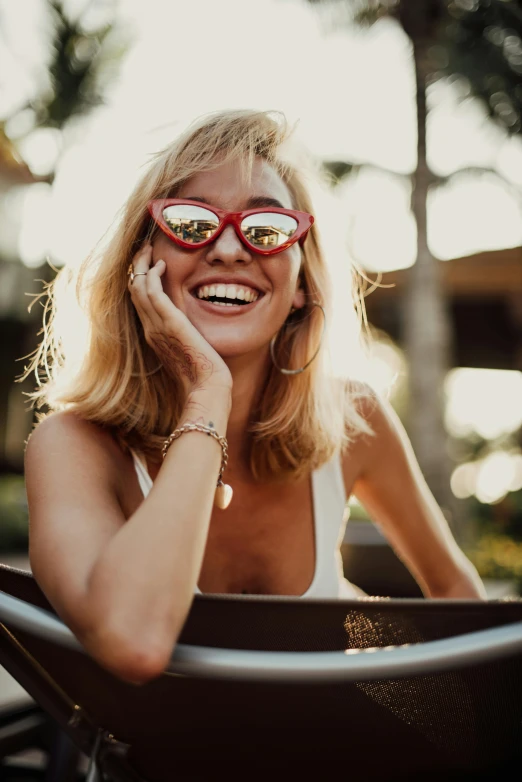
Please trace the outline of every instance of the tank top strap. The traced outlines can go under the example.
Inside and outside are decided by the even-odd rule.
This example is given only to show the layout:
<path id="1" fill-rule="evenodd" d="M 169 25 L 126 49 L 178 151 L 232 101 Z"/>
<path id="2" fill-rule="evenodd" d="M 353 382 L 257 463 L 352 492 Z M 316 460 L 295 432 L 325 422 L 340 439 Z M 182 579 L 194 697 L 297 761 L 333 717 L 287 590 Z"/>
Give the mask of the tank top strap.
<path id="1" fill-rule="evenodd" d="M 335 454 L 333 458 L 312 473 L 313 499 L 316 545 L 316 566 L 315 575 L 311 585 L 303 597 L 331 597 L 339 595 L 339 584 L 342 577 L 342 564 L 339 547 L 343 537 L 347 518 L 346 510 L 346 498 L 340 454 Z"/>
<path id="2" fill-rule="evenodd" d="M 333 459 L 329 463 L 332 475 L 332 481 L 336 488 L 336 495 L 342 503 L 343 507 L 346 505 L 347 499 L 342 466 L 342 458 L 340 453 L 337 453 Z"/>
<path id="3" fill-rule="evenodd" d="M 132 449 L 129 449 L 132 456 L 140 488 L 143 494 L 144 498 L 148 495 L 152 487 L 153 483 L 147 469 L 145 461 L 142 454 Z"/>
<path id="4" fill-rule="evenodd" d="M 329 543 L 332 539 L 337 542 L 340 530 L 345 522 L 345 509 L 347 500 L 342 469 L 341 455 L 338 453 L 327 463 L 314 472 L 314 488 L 316 517 L 316 524 L 320 535 L 327 538 Z"/>

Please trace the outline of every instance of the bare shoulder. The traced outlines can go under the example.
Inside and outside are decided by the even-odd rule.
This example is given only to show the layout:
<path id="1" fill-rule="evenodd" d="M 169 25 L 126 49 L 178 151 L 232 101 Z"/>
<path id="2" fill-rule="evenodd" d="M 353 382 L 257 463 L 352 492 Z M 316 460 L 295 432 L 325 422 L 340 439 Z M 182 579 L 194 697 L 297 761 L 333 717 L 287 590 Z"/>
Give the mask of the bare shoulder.
<path id="1" fill-rule="evenodd" d="M 72 411 L 59 411 L 48 416 L 36 426 L 28 441 L 25 458 L 26 476 L 30 481 L 34 472 L 48 473 L 57 468 L 72 470 L 79 473 L 86 469 L 104 475 L 106 479 L 117 482 L 118 474 L 118 465 L 121 461 L 122 455 L 121 450 L 109 431 L 82 418 Z"/>
<path id="2" fill-rule="evenodd" d="M 358 413 L 368 422 L 373 412 L 379 405 L 380 398 L 376 390 L 368 382 L 352 379 L 345 382 L 346 392 L 350 394 L 351 399 Z"/>
<path id="3" fill-rule="evenodd" d="M 360 430 L 355 433 L 350 432 L 351 443 L 345 450 L 343 454 L 343 469 L 346 481 L 348 475 L 352 477 L 352 484 L 367 471 L 368 465 L 374 462 L 377 453 L 384 454 L 400 436 L 401 426 L 397 416 L 388 400 L 381 395 L 368 383 L 357 380 L 350 380 L 346 387 L 357 413 L 369 427 L 369 431 Z"/>
<path id="4" fill-rule="evenodd" d="M 101 427 L 81 417 L 72 410 L 55 412 L 47 416 L 35 427 L 28 440 L 27 454 L 34 450 L 51 447 L 55 442 L 60 445 L 69 445 L 73 447 L 80 444 L 90 448 L 100 447 L 106 449 L 115 443 L 109 432 Z"/>

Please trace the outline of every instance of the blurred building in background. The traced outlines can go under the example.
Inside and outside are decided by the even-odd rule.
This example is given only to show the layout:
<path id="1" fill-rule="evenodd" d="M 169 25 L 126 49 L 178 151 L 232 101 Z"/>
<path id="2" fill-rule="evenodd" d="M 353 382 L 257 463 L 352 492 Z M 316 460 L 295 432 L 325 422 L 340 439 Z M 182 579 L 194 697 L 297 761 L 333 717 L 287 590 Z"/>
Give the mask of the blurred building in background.
<path id="1" fill-rule="evenodd" d="M 443 293 L 448 302 L 454 337 L 454 345 L 451 366 L 522 371 L 522 246 L 479 253 L 461 258 L 456 258 L 440 264 Z M 382 283 L 390 288 L 378 288 L 367 298 L 367 310 L 370 322 L 376 327 L 383 330 L 395 340 L 401 343 L 401 318 L 407 271 L 400 270 L 383 274 Z"/>

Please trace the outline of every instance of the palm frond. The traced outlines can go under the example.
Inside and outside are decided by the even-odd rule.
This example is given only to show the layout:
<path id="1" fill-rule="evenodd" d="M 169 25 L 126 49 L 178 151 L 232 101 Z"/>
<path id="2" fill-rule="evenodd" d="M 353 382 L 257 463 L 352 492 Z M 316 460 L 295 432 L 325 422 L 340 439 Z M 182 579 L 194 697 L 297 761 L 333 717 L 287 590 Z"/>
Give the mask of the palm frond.
<path id="1" fill-rule="evenodd" d="M 99 80 L 100 65 L 111 49 L 110 56 L 113 60 L 122 57 L 125 49 L 120 40 L 118 49 L 114 45 L 116 36 L 113 24 L 108 23 L 94 30 L 86 30 L 82 23 L 82 14 L 74 19 L 66 12 L 63 0 L 50 0 L 49 4 L 54 24 L 54 34 L 52 42 L 52 56 L 49 68 L 51 91 L 39 97 L 33 104 L 37 115 L 36 124 L 41 126 L 61 128 L 73 117 L 83 115 L 103 103 L 103 92 Z"/>

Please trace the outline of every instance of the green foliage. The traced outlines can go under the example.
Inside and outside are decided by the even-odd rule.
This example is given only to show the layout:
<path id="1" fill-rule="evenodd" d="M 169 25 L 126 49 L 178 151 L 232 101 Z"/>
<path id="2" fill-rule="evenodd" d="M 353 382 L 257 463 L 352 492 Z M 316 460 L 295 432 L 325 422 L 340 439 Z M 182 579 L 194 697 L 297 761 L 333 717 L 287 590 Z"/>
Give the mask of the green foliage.
<path id="1" fill-rule="evenodd" d="M 473 95 L 481 99 L 490 117 L 504 128 L 510 134 L 522 132 L 522 10 L 519 4 L 510 0 L 446 0 L 451 21 L 444 30 L 444 42 L 446 58 L 443 70 L 447 75 L 458 74 L 466 79 Z"/>
<path id="2" fill-rule="evenodd" d="M 28 543 L 28 511 L 23 476 L 6 474 L 0 477 L 0 554 L 23 551 L 27 551 Z"/>
<path id="3" fill-rule="evenodd" d="M 474 495 L 464 500 L 467 516 L 474 521 L 474 525 L 478 535 L 499 534 L 507 535 L 516 540 L 522 541 L 522 490 L 508 492 L 504 498 L 492 504 L 480 502 Z M 511 432 L 506 432 L 496 438 L 488 440 L 482 437 L 476 432 L 472 432 L 462 437 L 451 439 L 451 455 L 454 462 L 458 464 L 479 462 L 492 453 L 500 452 L 515 453 L 519 452 L 522 444 L 522 429 L 518 429 Z"/>
<path id="4" fill-rule="evenodd" d="M 469 517 L 475 519 L 475 525 L 478 535 L 499 534 L 506 535 L 515 540 L 522 542 L 522 490 L 510 492 L 501 500 L 493 504 L 481 503 L 474 496 L 468 501 Z"/>
<path id="5" fill-rule="evenodd" d="M 466 552 L 470 559 L 476 567 L 481 577 L 486 578 L 516 580 L 519 594 L 522 594 L 522 541 L 516 541 L 506 535 L 496 535 L 490 534 L 482 537 L 474 548 Z"/>
<path id="6" fill-rule="evenodd" d="M 364 521 L 370 523 L 373 521 L 364 506 L 358 502 L 355 496 L 351 496 L 349 503 L 349 519 L 348 523 L 350 523 L 350 520 L 359 522 Z"/>
<path id="7" fill-rule="evenodd" d="M 84 114 L 90 109 L 102 103 L 102 96 L 95 83 L 96 60 L 110 30 L 109 25 L 92 33 L 83 33 L 76 23 L 67 18 L 61 2 L 55 0 L 50 3 L 55 21 L 54 26 L 53 55 L 49 70 L 52 87 L 48 100 L 41 100 L 37 105 L 37 124 L 60 128 L 73 116 Z"/>
<path id="8" fill-rule="evenodd" d="M 85 115 L 94 108 L 103 104 L 107 88 L 114 79 L 120 62 L 130 42 L 112 20 L 93 28 L 86 26 L 85 19 L 93 4 L 89 3 L 79 16 L 74 18 L 65 0 L 46 0 L 53 23 L 50 44 L 51 57 L 36 95 L 29 103 L 21 108 L 19 113 L 32 112 L 32 126 L 28 132 L 39 127 L 62 129 L 71 119 Z"/>
<path id="9" fill-rule="evenodd" d="M 362 27 L 368 27 L 372 25 L 384 16 L 392 12 L 399 3 L 400 0 L 365 0 L 360 0 L 355 4 L 354 15 L 354 19 L 355 23 Z"/>
<path id="10" fill-rule="evenodd" d="M 343 10 L 347 12 L 349 20 L 361 26 L 370 26 L 383 16 L 393 10 L 398 4 L 400 0 L 308 0 L 309 5 L 321 6 L 325 7 L 332 6 L 343 7 Z"/>
<path id="11" fill-rule="evenodd" d="M 352 173 L 354 169 L 354 165 L 345 161 L 323 161 L 323 167 L 328 175 L 332 185 L 336 185 L 347 176 Z"/>

